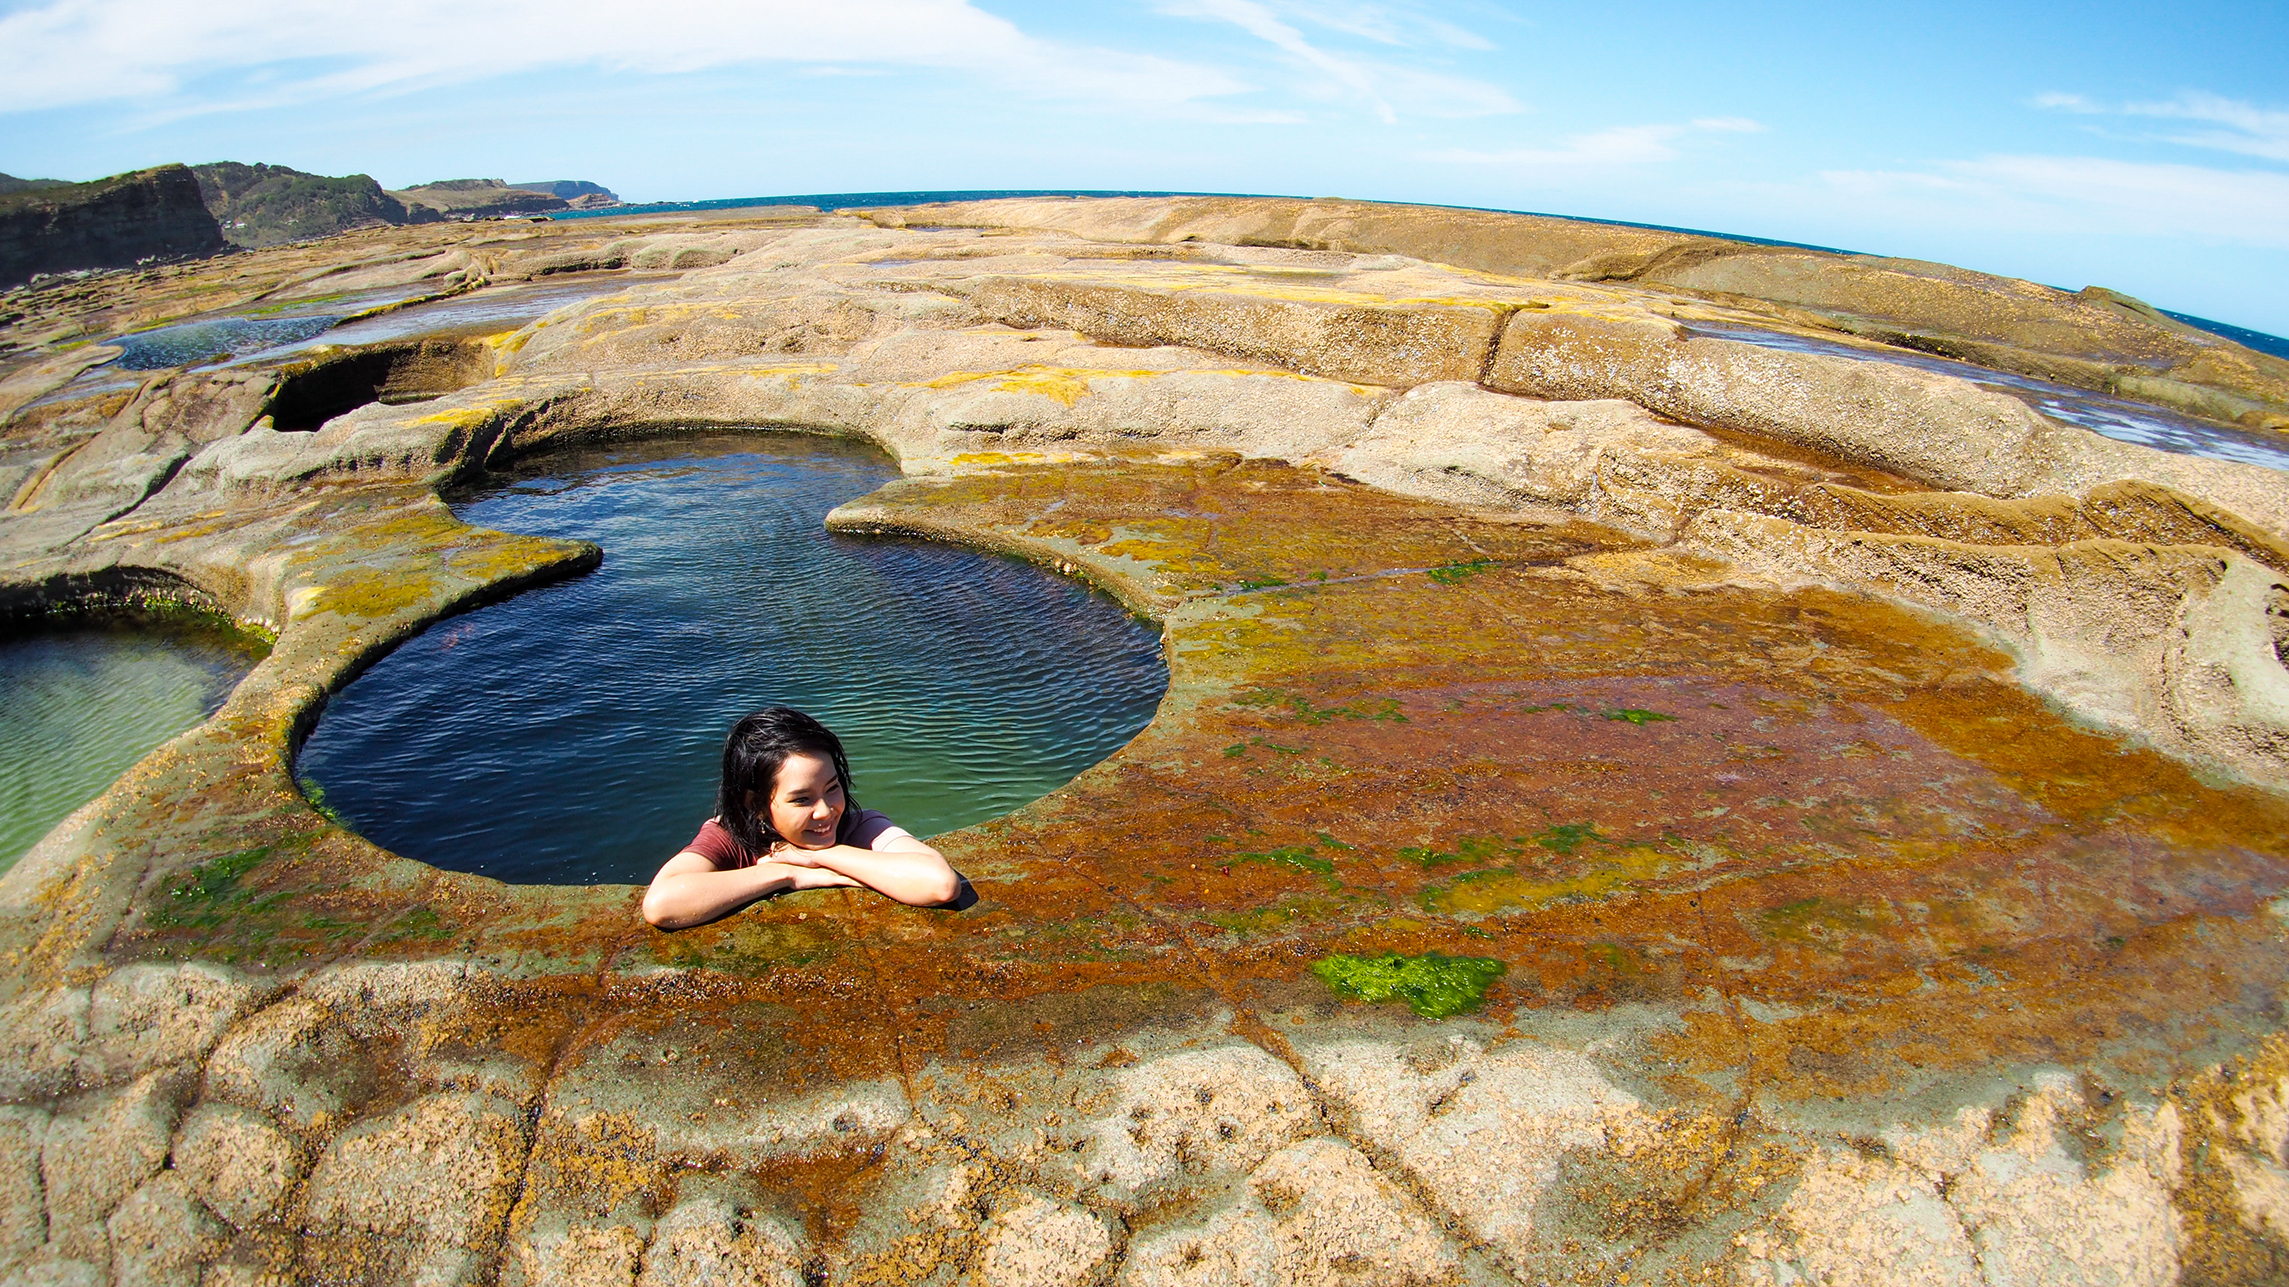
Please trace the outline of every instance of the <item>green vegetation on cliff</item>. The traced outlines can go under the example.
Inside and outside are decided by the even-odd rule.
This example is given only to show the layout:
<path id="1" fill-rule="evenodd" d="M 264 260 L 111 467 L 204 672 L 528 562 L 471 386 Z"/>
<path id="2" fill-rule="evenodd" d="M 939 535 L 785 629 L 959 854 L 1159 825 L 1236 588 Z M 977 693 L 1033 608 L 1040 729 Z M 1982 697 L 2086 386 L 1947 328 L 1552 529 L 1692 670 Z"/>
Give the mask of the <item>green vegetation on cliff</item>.
<path id="1" fill-rule="evenodd" d="M 202 199 L 229 242 L 244 248 L 261 248 L 324 237 L 362 227 L 427 221 L 410 215 L 406 205 L 385 193 L 374 179 L 364 174 L 334 177 L 311 174 L 280 166 L 222 161 L 194 167 Z"/>

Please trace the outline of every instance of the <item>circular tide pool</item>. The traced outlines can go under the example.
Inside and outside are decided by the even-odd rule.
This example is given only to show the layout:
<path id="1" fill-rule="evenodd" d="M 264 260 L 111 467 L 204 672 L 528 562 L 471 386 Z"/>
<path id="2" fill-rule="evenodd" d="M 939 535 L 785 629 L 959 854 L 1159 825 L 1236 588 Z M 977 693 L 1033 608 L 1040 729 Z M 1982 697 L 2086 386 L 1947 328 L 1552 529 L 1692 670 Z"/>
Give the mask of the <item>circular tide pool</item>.
<path id="1" fill-rule="evenodd" d="M 1149 721 L 1168 682 L 1157 631 L 1102 594 L 1018 560 L 932 542 L 831 535 L 821 525 L 827 511 L 897 476 L 875 451 L 791 434 L 656 441 L 540 458 L 454 502 L 464 521 L 499 530 L 592 540 L 606 551 L 596 572 L 440 622 L 386 656 L 328 704 L 299 758 L 297 772 L 322 790 L 323 803 L 378 845 L 437 866 L 523 883 L 643 883 L 711 816 L 723 736 L 741 714 L 776 703 L 810 711 L 836 730 L 850 752 L 856 799 L 925 836 L 995 818 L 1058 787 L 1124 744 Z"/>

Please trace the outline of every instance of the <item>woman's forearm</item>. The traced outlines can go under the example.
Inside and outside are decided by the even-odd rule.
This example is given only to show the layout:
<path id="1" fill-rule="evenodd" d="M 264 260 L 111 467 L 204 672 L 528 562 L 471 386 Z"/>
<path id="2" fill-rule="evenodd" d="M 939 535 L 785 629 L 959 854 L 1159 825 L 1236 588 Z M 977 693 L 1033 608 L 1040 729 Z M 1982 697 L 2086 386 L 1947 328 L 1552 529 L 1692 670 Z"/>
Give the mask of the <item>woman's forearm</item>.
<path id="1" fill-rule="evenodd" d="M 802 855 L 818 865 L 901 902 L 918 906 L 936 906 L 953 901 L 960 891 L 960 878 L 933 848 L 876 850 L 839 845 L 824 849 L 807 851 Z"/>
<path id="2" fill-rule="evenodd" d="M 748 867 L 727 870 L 677 873 L 657 879 L 645 893 L 642 909 L 645 919 L 659 929 L 680 929 L 714 920 L 763 898 L 795 889 L 854 883 L 850 878 L 834 879 L 839 873 L 764 861 Z"/>

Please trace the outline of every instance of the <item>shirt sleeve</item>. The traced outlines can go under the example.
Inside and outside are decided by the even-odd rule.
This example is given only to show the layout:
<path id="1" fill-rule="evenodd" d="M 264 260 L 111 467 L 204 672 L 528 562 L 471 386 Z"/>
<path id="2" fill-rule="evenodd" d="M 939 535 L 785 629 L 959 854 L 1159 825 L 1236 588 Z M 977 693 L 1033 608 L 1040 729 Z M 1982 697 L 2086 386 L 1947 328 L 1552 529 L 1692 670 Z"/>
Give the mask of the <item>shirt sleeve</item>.
<path id="1" fill-rule="evenodd" d="M 846 842 L 855 847 L 873 849 L 881 840 L 894 836 L 910 835 L 895 824 L 882 812 L 871 810 L 861 810 L 858 820 L 850 830 Z"/>
<path id="2" fill-rule="evenodd" d="M 734 836 L 716 820 L 710 818 L 695 837 L 682 851 L 695 853 L 709 860 L 718 871 L 753 866 L 754 858 Z"/>

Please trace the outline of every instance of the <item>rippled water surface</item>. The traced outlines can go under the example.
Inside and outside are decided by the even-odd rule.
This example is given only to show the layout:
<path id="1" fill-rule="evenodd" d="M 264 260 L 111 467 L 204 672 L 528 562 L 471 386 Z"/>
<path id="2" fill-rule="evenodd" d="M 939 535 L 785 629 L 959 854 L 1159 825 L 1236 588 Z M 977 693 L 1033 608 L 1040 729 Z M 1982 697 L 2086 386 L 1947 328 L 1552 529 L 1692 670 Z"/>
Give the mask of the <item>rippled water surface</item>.
<path id="1" fill-rule="evenodd" d="M 2289 470 L 2289 439 L 2215 424 L 2146 404 L 1944 358 L 1897 349 L 1876 349 L 1736 325 L 1694 322 L 1688 329 L 1696 334 L 1747 342 L 1763 347 L 1891 363 L 1962 378 L 2013 395 L 2046 415 L 2115 439 L 2174 452 Z"/>
<path id="2" fill-rule="evenodd" d="M 529 286 L 490 287 L 464 295 L 409 307 L 342 324 L 324 332 L 286 342 L 263 351 L 259 356 L 272 360 L 316 345 L 349 346 L 439 333 L 516 330 L 562 307 L 625 290 L 661 276 L 615 274 Z"/>
<path id="3" fill-rule="evenodd" d="M 306 341 L 318 336 L 339 321 L 339 314 L 263 317 L 226 317 L 172 325 L 115 339 L 124 352 L 113 364 L 124 370 L 150 370 L 199 364 L 226 357 L 250 355 Z"/>
<path id="4" fill-rule="evenodd" d="M 1156 630 L 1099 594 L 1028 564 L 938 543 L 828 535 L 820 525 L 826 511 L 896 476 L 876 453 L 811 438 L 751 436 L 659 442 L 537 461 L 532 471 L 459 502 L 465 520 L 496 529 L 595 540 L 607 553 L 597 572 L 438 623 L 351 683 L 323 713 L 298 765 L 360 833 L 402 855 L 516 882 L 645 882 L 710 816 L 723 736 L 738 716 L 771 703 L 807 709 L 835 728 L 850 749 L 857 799 L 923 836 L 985 821 L 1054 789 L 1123 744 L 1148 722 L 1168 681 Z"/>
<path id="5" fill-rule="evenodd" d="M 0 639 L 0 871 L 11 865 L 59 821 L 97 795 L 153 748 L 207 718 L 256 659 L 237 640 L 198 632 L 87 628 Z"/>
<path id="6" fill-rule="evenodd" d="M 625 289 L 658 276 L 618 274 L 530 286 L 491 288 L 347 322 L 342 319 L 405 294 L 407 288 L 291 304 L 253 314 L 207 318 L 160 327 L 112 339 L 124 352 L 109 365 L 116 370 L 144 371 L 230 360 L 276 359 L 319 345 L 348 346 L 443 332 L 514 330 L 565 306 Z"/>

